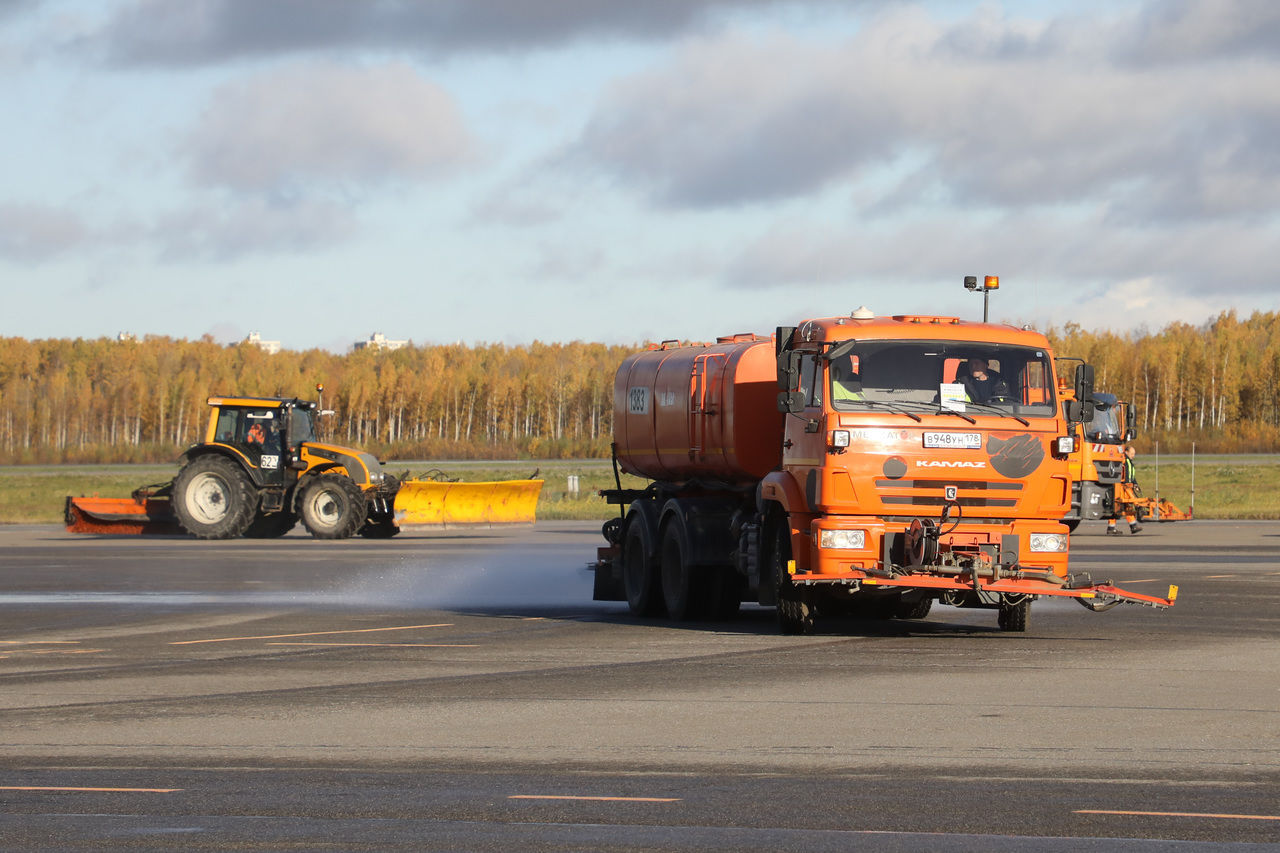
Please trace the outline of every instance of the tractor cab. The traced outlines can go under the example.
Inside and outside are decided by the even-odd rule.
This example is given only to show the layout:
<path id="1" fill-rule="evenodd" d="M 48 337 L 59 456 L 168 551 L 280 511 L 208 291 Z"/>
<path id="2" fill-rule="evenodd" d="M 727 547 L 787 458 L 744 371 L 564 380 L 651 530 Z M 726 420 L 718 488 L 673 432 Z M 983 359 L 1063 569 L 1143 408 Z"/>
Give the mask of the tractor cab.
<path id="1" fill-rule="evenodd" d="M 255 480 L 262 485 L 280 485 L 296 479 L 296 471 L 306 466 L 299 464 L 301 445 L 315 440 L 311 411 L 316 404 L 291 398 L 228 398 L 212 397 L 207 401 L 212 408 L 207 444 L 221 446 L 241 458 Z"/>

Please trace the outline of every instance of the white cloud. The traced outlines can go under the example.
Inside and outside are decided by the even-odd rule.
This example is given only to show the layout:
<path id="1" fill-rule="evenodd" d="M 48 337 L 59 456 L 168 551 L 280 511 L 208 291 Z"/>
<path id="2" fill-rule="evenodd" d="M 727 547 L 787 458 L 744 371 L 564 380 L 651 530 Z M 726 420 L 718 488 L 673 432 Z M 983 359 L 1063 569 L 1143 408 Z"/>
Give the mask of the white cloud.
<path id="1" fill-rule="evenodd" d="M 21 262 L 36 262 L 45 261 L 84 247 L 96 241 L 93 230 L 78 216 L 64 209 L 36 204 L 9 203 L 0 205 L 0 257 Z"/>
<path id="2" fill-rule="evenodd" d="M 859 180 L 910 153 L 921 165 L 885 197 L 902 206 L 931 206 L 941 199 L 958 208 L 1030 209 L 1082 203 L 1107 209 L 1124 222 L 1272 215 L 1280 199 L 1280 155 L 1270 141 L 1280 129 L 1280 55 L 1198 63 L 1139 65 L 1113 58 L 1136 50 L 1136 20 L 1024 22 L 981 11 L 957 24 L 942 23 L 914 8 L 883 14 L 847 43 L 834 47 L 780 37 L 752 38 L 736 35 L 686 43 L 668 64 L 614 84 L 599 104 L 573 152 L 582 160 L 667 206 L 715 207 L 799 197 L 837 184 L 856 188 Z"/>
<path id="3" fill-rule="evenodd" d="M 225 261 L 251 254 L 314 250 L 331 246 L 352 236 L 357 229 L 357 223 L 348 207 L 324 201 L 267 201 L 259 198 L 192 207 L 161 216 L 153 230 L 152 237 L 159 249 L 162 258 L 170 262 Z"/>
<path id="4" fill-rule="evenodd" d="M 225 85 L 216 91 L 187 141 L 192 173 L 200 183 L 253 192 L 298 191 L 301 187 L 347 188 L 355 185 L 420 179 L 443 175 L 466 165 L 474 155 L 475 146 L 451 96 L 403 62 L 362 68 L 325 62 L 311 62 L 265 71 Z"/>

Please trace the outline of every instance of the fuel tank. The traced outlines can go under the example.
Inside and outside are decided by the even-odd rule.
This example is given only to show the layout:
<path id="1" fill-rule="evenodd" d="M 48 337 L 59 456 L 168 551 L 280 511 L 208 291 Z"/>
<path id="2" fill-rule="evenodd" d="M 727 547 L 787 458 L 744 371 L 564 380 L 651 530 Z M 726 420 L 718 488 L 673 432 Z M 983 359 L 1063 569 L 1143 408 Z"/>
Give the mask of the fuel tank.
<path id="1" fill-rule="evenodd" d="M 678 483 L 699 479 L 739 486 L 752 484 L 780 465 L 784 422 L 777 406 L 777 365 L 773 340 L 749 335 L 720 338 L 716 344 L 664 347 L 636 354 L 623 361 L 616 375 L 614 390 L 614 432 L 620 466 L 626 472 L 654 480 Z"/>

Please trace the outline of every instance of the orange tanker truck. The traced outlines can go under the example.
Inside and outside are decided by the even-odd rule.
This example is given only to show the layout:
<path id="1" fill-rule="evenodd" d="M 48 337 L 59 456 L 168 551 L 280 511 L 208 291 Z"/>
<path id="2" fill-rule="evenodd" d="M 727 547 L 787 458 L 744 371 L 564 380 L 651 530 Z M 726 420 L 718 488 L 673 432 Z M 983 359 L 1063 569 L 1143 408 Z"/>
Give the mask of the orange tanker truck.
<path id="1" fill-rule="evenodd" d="M 1054 358 L 1045 336 L 1030 330 L 936 316 L 878 317 L 862 308 L 847 316 L 810 320 L 767 337 L 735 335 L 705 346 L 665 344 L 627 358 L 614 379 L 615 468 L 651 481 L 646 488 L 603 490 L 602 494 L 621 514 L 607 523 L 595 566 L 594 598 L 627 602 L 632 613 L 684 619 L 730 617 L 744 601 L 775 606 L 783 633 L 810 633 L 817 614 L 857 613 L 879 617 L 924 618 L 934 602 L 996 610 L 1002 630 L 1025 631 L 1031 603 L 1041 597 L 1070 597 L 1096 611 L 1127 601 L 1162 608 L 1173 606 L 1176 586 L 1165 599 L 1132 593 L 1069 571 L 1066 515 L 1072 494 L 1067 459 L 1092 413 L 1091 401 L 1093 372 L 1087 364 L 1077 367 L 1073 400 L 1063 409 L 1057 395 Z"/>

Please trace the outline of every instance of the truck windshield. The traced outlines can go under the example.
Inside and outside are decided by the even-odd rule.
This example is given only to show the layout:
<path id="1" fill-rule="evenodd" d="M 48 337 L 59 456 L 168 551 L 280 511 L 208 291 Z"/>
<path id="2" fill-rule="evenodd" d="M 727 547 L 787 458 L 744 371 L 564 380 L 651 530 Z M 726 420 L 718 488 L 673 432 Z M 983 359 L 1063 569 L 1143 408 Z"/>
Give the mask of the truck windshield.
<path id="1" fill-rule="evenodd" d="M 1052 365 L 1047 351 L 1033 348 L 971 342 L 883 341 L 849 341 L 834 346 L 827 355 L 831 406 L 838 411 L 873 411 L 889 403 L 922 411 L 943 409 L 981 414 L 1007 414 L 1025 416 L 1055 416 L 1056 410 Z"/>
<path id="2" fill-rule="evenodd" d="M 1123 444 L 1120 421 L 1120 405 L 1105 405 L 1095 402 L 1094 415 L 1086 431 L 1087 436 L 1090 441 L 1107 444 Z"/>

